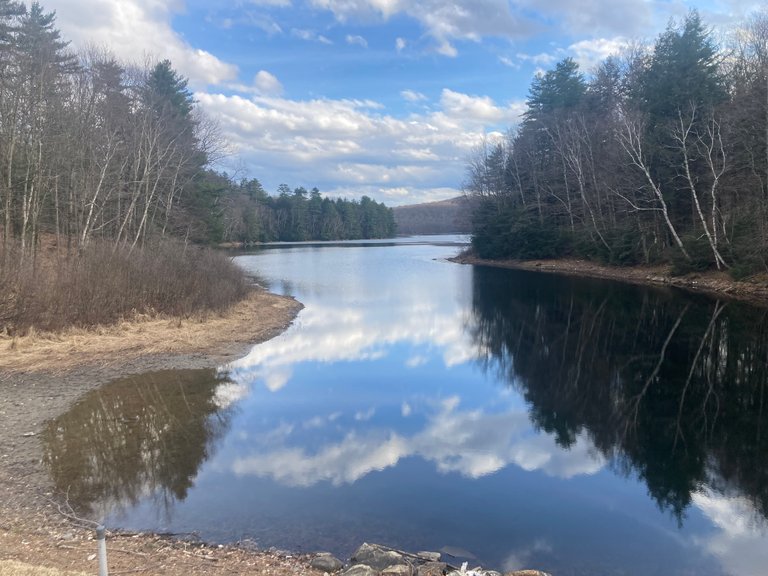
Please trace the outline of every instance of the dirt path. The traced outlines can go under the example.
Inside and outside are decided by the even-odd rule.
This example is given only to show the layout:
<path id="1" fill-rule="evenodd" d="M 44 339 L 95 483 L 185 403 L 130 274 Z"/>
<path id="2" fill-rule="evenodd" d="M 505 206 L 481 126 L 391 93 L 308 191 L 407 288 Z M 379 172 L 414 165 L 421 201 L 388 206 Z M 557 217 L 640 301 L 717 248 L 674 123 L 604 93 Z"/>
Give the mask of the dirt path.
<path id="1" fill-rule="evenodd" d="M 194 320 L 144 319 L 94 331 L 73 331 L 57 336 L 34 335 L 21 339 L 0 338 L 0 575 L 42 573 L 44 567 L 52 569 L 51 575 L 66 571 L 96 573 L 95 547 L 90 530 L 78 526 L 61 513 L 61 494 L 55 494 L 41 462 L 42 450 L 37 436 L 46 420 L 64 413 L 81 395 L 118 377 L 152 370 L 213 367 L 244 353 L 251 345 L 271 338 L 289 326 L 302 306 L 295 300 L 258 291 L 225 315 Z M 242 546 L 214 547 L 150 535 L 109 534 L 110 574 L 142 573 L 187 576 L 194 574 L 315 574 L 302 559 L 285 554 L 257 552 Z"/>
<path id="2" fill-rule="evenodd" d="M 584 260 L 567 259 L 522 261 L 514 260 L 499 260 L 481 259 L 465 253 L 451 260 L 457 263 L 518 269 L 599 278 L 603 278 L 645 285 L 657 285 L 672 286 L 698 292 L 708 293 L 714 296 L 724 296 L 764 306 L 768 305 L 768 274 L 757 275 L 743 281 L 735 281 L 725 272 L 712 272 L 694 273 L 683 276 L 672 276 L 669 266 L 610 267 Z"/>

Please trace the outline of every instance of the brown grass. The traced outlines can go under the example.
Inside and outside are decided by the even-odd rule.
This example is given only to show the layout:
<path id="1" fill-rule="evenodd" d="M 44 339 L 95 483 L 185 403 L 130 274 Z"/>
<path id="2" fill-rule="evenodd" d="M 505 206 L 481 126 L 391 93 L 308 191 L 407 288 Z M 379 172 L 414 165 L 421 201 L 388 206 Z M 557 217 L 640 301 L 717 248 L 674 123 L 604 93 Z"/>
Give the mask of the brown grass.
<path id="1" fill-rule="evenodd" d="M 61 371 L 85 364 L 118 365 L 139 357 L 160 354 L 220 354 L 238 344 L 244 346 L 261 340 L 285 325 L 286 312 L 300 307 L 294 300 L 254 289 L 245 299 L 222 314 L 185 319 L 157 316 L 140 315 L 129 321 L 124 320 L 109 326 L 98 326 L 90 329 L 72 328 L 56 333 L 41 333 L 33 330 L 23 337 L 0 336 L 0 371 L 12 372 Z"/>
<path id="2" fill-rule="evenodd" d="M 13 561 L 0 561 L 0 576 L 89 576 L 83 572 L 60 571 L 61 570 L 39 566 Z"/>
<path id="3" fill-rule="evenodd" d="M 0 258 L 0 331 L 13 335 L 23 335 L 36 330 L 50 332 L 75 327 L 82 328 L 112 324 L 144 314 L 188 317 L 205 313 L 223 311 L 244 297 L 248 290 L 248 280 L 243 272 L 222 253 L 170 241 L 164 241 L 133 251 L 104 243 L 95 243 L 79 253 L 59 254 L 55 249 L 42 249 L 35 255 L 21 253 L 18 247 L 6 247 Z"/>

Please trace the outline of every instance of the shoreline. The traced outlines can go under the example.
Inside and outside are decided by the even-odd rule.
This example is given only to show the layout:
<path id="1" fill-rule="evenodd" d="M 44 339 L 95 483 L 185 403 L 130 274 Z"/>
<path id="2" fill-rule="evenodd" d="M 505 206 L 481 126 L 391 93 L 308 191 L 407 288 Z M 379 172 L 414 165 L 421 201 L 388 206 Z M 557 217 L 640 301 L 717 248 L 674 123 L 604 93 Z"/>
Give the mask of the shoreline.
<path id="1" fill-rule="evenodd" d="M 588 278 L 608 279 L 632 284 L 656 287 L 671 287 L 718 298 L 726 298 L 764 307 L 768 306 L 768 274 L 763 274 L 740 281 L 732 280 L 725 271 L 710 271 L 677 276 L 670 275 L 670 265 L 623 267 L 614 267 L 579 259 L 546 259 L 524 261 L 508 259 L 483 259 L 471 254 L 463 253 L 448 260 L 459 264 L 463 264 L 532 271 Z"/>
<path id="2" fill-rule="evenodd" d="M 65 412 L 87 392 L 100 387 L 117 378 L 155 370 L 216 367 L 238 357 L 257 344 L 279 335 L 292 324 L 303 305 L 294 299 L 255 289 L 250 296 L 222 315 L 186 319 L 170 318 L 140 318 L 114 326 L 19 338 L 0 337 L 0 574 L 35 573 L 49 567 L 53 572 L 96 573 L 94 531 L 72 517 L 66 502 L 66 495 L 56 494 L 42 462 L 42 447 L 37 436 L 46 421 Z M 287 553 L 254 550 L 246 546 L 219 546 L 148 533 L 107 532 L 110 573 L 161 573 L 173 576 L 214 573 L 240 575 L 264 572 L 315 576 L 322 573 L 308 567 L 308 559 Z"/>

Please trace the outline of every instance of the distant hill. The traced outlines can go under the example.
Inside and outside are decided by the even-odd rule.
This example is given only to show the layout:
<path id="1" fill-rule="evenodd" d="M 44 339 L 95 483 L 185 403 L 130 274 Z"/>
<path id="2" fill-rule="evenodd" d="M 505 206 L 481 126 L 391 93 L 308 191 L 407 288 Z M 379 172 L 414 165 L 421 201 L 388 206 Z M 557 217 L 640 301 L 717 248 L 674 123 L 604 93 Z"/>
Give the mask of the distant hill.
<path id="1" fill-rule="evenodd" d="M 393 212 L 399 234 L 411 235 L 426 234 L 465 233 L 471 233 L 471 212 L 470 201 L 466 198 L 462 196 L 442 201 L 394 207 Z"/>

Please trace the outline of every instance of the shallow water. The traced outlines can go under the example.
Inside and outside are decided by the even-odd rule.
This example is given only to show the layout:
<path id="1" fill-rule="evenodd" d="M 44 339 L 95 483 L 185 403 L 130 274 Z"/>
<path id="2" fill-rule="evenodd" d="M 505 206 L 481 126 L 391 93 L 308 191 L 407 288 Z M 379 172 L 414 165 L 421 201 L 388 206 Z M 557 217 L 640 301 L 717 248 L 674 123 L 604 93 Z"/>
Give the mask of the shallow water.
<path id="1" fill-rule="evenodd" d="M 768 374 L 767 310 L 677 292 L 527 272 L 456 265 L 443 260 L 459 250 L 449 237 L 414 241 L 280 246 L 237 257 L 238 262 L 274 291 L 291 294 L 306 305 L 292 328 L 221 370 L 171 371 L 124 379 L 85 396 L 72 411 L 51 422 L 44 436 L 47 460 L 58 487 L 113 527 L 197 533 L 216 542 L 250 538 L 262 546 L 307 551 L 326 549 L 346 557 L 364 540 L 411 550 L 459 547 L 483 566 L 504 569 L 534 567 L 559 574 L 685 575 L 763 574 L 768 562 L 768 444 L 768 416 L 763 410 Z"/>

